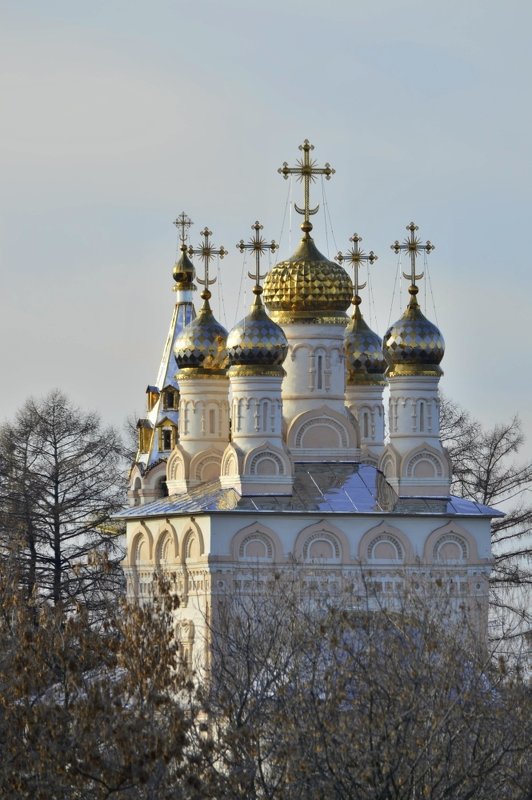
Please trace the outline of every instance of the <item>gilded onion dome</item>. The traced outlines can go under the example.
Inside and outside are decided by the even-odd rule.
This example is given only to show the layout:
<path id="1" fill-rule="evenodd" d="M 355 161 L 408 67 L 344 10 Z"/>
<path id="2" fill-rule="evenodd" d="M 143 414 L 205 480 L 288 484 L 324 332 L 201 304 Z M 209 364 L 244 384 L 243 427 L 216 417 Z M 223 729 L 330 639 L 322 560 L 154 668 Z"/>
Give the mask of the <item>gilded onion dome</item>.
<path id="1" fill-rule="evenodd" d="M 346 329 L 344 343 L 346 360 L 347 378 L 348 384 L 367 384 L 380 385 L 384 384 L 384 374 L 387 365 L 382 350 L 382 340 L 376 333 L 369 328 L 362 315 L 358 304 L 356 304 L 353 316 Z"/>
<path id="2" fill-rule="evenodd" d="M 227 339 L 227 352 L 228 362 L 230 366 L 273 367 L 280 367 L 286 358 L 288 347 L 288 343 L 282 328 L 270 319 L 261 300 L 262 288 L 257 285 L 254 289 L 255 299 L 251 307 L 250 313 L 231 330 Z"/>
<path id="3" fill-rule="evenodd" d="M 196 318 L 185 327 L 174 345 L 174 353 L 179 370 L 190 368 L 200 369 L 204 371 L 219 372 L 225 369 L 227 360 L 226 342 L 227 338 L 227 330 L 215 319 L 209 304 L 210 291 L 206 290 L 202 294 L 204 303 Z"/>
<path id="4" fill-rule="evenodd" d="M 276 264 L 268 274 L 264 284 L 264 301 L 273 320 L 281 324 L 301 322 L 314 323 L 346 324 L 346 311 L 350 304 L 353 290 L 351 280 L 342 266 L 329 260 L 319 252 L 308 232 L 312 225 L 303 223 L 304 236 L 293 255 L 289 258 Z"/>
<path id="5" fill-rule="evenodd" d="M 445 345 L 443 337 L 439 329 L 422 314 L 416 298 L 418 287 L 412 284 L 409 289 L 411 299 L 402 317 L 387 330 L 383 342 L 383 350 L 388 366 L 387 377 L 393 377 L 399 375 L 441 375 L 442 371 L 439 365 L 443 357 Z"/>
<path id="6" fill-rule="evenodd" d="M 181 256 L 176 262 L 173 268 L 173 278 L 176 284 L 175 289 L 192 290 L 196 288 L 194 284 L 195 271 L 194 266 L 187 254 L 187 246 L 183 243 L 181 246 Z"/>

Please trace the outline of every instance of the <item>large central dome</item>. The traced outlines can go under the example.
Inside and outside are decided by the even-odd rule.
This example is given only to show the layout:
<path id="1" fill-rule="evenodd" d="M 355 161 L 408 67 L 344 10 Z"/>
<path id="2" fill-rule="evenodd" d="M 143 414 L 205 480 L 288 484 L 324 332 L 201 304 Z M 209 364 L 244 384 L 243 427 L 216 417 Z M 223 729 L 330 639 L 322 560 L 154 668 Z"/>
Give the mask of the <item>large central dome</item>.
<path id="1" fill-rule="evenodd" d="M 347 320 L 345 312 L 349 308 L 353 290 L 351 280 L 345 270 L 338 264 L 329 260 L 319 252 L 310 236 L 305 235 L 291 257 L 275 265 L 266 277 L 264 285 L 264 301 L 273 320 L 279 324 L 296 323 L 346 324 Z"/>

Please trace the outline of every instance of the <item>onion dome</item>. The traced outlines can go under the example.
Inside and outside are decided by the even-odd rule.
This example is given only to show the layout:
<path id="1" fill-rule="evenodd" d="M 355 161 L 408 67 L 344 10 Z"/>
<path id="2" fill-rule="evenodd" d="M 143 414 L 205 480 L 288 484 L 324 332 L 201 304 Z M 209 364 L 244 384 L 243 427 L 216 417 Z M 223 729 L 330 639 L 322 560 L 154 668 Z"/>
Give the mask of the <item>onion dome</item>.
<path id="1" fill-rule="evenodd" d="M 264 301 L 273 320 L 281 324 L 302 322 L 313 323 L 346 324 L 346 311 L 349 307 L 353 291 L 351 280 L 342 266 L 329 260 L 319 252 L 308 232 L 312 227 L 310 223 L 303 223 L 301 227 L 305 234 L 293 255 L 289 258 L 276 264 L 268 274 L 264 284 Z"/>
<path id="2" fill-rule="evenodd" d="M 209 304 L 210 291 L 206 290 L 202 293 L 204 303 L 196 318 L 185 327 L 175 342 L 174 353 L 179 369 L 194 368 L 206 371 L 219 372 L 225 369 L 227 358 L 226 346 L 227 332 L 223 326 L 215 319 Z"/>
<path id="3" fill-rule="evenodd" d="M 346 329 L 344 343 L 346 360 L 347 380 L 348 384 L 367 384 L 380 385 L 384 383 L 384 374 L 387 365 L 382 350 L 382 340 L 376 333 L 369 328 L 360 311 L 359 304 L 356 304 L 353 316 Z"/>
<path id="4" fill-rule="evenodd" d="M 288 347 L 288 343 L 282 328 L 270 319 L 261 300 L 262 287 L 257 285 L 254 289 L 255 299 L 249 314 L 234 327 L 230 332 L 227 339 L 227 351 L 228 363 L 233 366 L 280 367 L 286 358 Z"/>
<path id="5" fill-rule="evenodd" d="M 399 375 L 427 375 L 438 376 L 443 373 L 439 366 L 444 354 L 445 343 L 440 330 L 424 316 L 419 307 L 416 297 L 418 290 L 417 286 L 411 284 L 409 291 L 411 298 L 406 310 L 401 318 L 389 328 L 384 337 L 383 350 L 388 366 L 387 377 L 393 377 Z"/>
<path id="6" fill-rule="evenodd" d="M 187 246 L 183 243 L 181 246 L 181 256 L 176 262 L 173 268 L 173 278 L 176 283 L 175 290 L 191 290 L 196 288 L 193 283 L 195 275 L 195 271 L 194 266 L 187 254 Z"/>

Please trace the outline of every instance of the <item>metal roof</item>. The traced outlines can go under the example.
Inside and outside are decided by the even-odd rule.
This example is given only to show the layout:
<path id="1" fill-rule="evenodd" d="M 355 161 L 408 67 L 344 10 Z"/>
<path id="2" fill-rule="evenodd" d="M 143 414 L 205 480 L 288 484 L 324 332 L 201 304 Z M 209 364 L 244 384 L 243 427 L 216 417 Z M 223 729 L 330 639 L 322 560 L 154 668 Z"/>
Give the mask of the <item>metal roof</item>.
<path id="1" fill-rule="evenodd" d="M 148 504 L 128 508 L 116 516 L 126 519 L 179 515 L 246 512 L 277 513 L 369 514 L 466 516 L 487 517 L 503 516 L 502 512 L 467 499 L 455 496 L 439 497 L 409 497 L 399 498 L 380 471 L 368 464 L 343 463 L 296 463 L 293 490 L 290 496 L 272 495 L 241 496 L 233 489 L 222 488 L 219 481 L 204 484 L 185 493 L 162 498 Z"/>

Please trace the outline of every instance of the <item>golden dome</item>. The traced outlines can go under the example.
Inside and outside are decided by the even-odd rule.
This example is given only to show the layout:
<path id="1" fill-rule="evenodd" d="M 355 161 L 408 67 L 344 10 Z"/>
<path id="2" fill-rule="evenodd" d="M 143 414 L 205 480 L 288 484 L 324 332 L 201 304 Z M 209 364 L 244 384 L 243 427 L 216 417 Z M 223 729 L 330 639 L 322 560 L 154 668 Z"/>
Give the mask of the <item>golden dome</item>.
<path id="1" fill-rule="evenodd" d="M 193 368 L 213 372 L 219 372 L 225 369 L 227 360 L 226 344 L 227 332 L 219 322 L 215 319 L 209 304 L 210 292 L 205 290 L 202 294 L 204 303 L 196 318 L 185 327 L 174 345 L 174 353 L 179 369 Z"/>
<path id="2" fill-rule="evenodd" d="M 346 329 L 344 341 L 348 384 L 362 384 L 379 385 L 384 384 L 384 373 L 386 369 L 386 363 L 382 350 L 382 341 L 378 335 L 369 328 L 360 311 L 358 303 L 356 305 L 354 314 Z"/>
<path id="3" fill-rule="evenodd" d="M 194 266 L 187 254 L 187 246 L 183 243 L 180 248 L 182 253 L 180 257 L 176 262 L 173 268 L 173 278 L 176 283 L 175 290 L 182 289 L 194 289 L 195 287 L 193 283 L 195 272 Z"/>
<path id="4" fill-rule="evenodd" d="M 249 314 L 234 327 L 230 332 L 227 339 L 227 351 L 228 363 L 232 366 L 251 366 L 280 367 L 286 358 L 288 347 L 287 339 L 281 327 L 271 320 L 266 311 L 260 297 L 262 290 L 259 286 L 254 288 L 255 298 Z"/>
<path id="5" fill-rule="evenodd" d="M 350 304 L 353 290 L 351 280 L 345 270 L 338 264 L 329 260 L 318 251 L 312 238 L 306 232 L 293 255 L 289 258 L 275 265 L 266 277 L 264 285 L 264 301 L 273 320 L 281 324 L 300 322 L 330 324 L 343 324 L 347 321 L 345 313 Z"/>
<path id="6" fill-rule="evenodd" d="M 386 376 L 391 377 L 402 375 L 425 375 L 438 376 L 443 373 L 439 366 L 444 354 L 445 345 L 443 337 L 438 328 L 423 315 L 417 302 L 416 295 L 418 291 L 417 286 L 413 285 L 409 289 L 411 298 L 406 310 L 401 318 L 389 328 L 384 337 L 383 344 L 383 351 L 389 366 Z"/>

